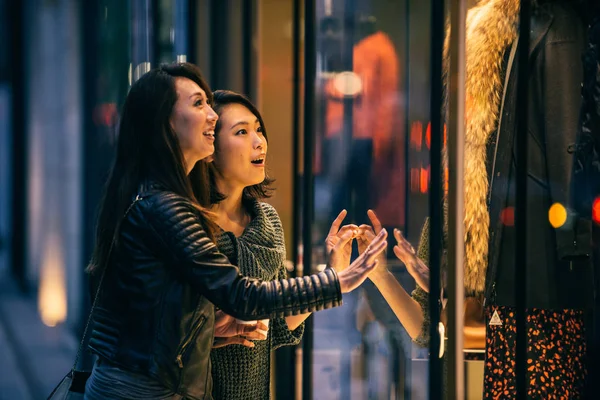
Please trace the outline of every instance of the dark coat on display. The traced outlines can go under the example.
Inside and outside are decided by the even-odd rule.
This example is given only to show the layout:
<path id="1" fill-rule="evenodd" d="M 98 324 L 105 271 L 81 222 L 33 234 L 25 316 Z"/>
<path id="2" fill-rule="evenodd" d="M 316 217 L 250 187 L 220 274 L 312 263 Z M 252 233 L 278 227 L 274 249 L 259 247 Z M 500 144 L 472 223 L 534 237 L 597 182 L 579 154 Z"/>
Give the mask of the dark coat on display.
<path id="1" fill-rule="evenodd" d="M 586 28 L 581 16 L 564 2 L 551 2 L 537 8 L 531 23 L 528 130 L 527 237 L 527 306 L 546 309 L 587 308 L 591 305 L 592 286 L 591 247 L 591 226 L 589 221 L 570 215 L 562 226 L 555 228 L 550 225 L 549 209 L 556 202 L 568 208 L 571 198 L 571 176 L 573 157 L 570 147 L 575 143 L 581 102 L 580 89 L 582 78 L 582 56 L 586 40 Z M 515 247 L 515 228 L 506 218 L 506 207 L 515 207 L 515 151 L 516 119 L 516 85 L 518 70 L 515 58 L 511 65 L 507 65 L 508 77 L 499 122 L 497 145 L 494 158 L 491 163 L 489 204 L 490 226 L 489 253 L 485 295 L 493 302 L 503 305 L 514 305 Z"/>

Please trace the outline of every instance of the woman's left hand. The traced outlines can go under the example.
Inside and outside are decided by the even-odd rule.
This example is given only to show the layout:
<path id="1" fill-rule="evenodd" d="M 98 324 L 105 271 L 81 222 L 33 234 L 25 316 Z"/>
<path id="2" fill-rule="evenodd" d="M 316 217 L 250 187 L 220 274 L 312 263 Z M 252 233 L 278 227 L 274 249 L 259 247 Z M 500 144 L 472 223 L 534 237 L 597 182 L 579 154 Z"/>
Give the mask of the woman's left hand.
<path id="1" fill-rule="evenodd" d="M 255 324 L 244 324 L 240 323 L 233 317 L 220 310 L 215 313 L 215 324 L 213 349 L 233 344 L 240 344 L 249 347 L 254 347 L 254 343 L 250 340 L 265 340 L 268 328 L 263 322 L 259 321 Z"/>

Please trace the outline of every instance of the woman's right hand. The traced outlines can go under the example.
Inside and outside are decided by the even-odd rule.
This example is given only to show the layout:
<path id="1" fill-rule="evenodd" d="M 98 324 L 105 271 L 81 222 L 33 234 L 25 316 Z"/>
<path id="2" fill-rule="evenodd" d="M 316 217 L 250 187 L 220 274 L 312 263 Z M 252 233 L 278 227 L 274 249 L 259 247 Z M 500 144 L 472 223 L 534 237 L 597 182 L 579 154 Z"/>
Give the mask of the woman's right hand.
<path id="1" fill-rule="evenodd" d="M 348 293 L 360 286 L 368 276 L 377 266 L 378 262 L 377 257 L 387 248 L 387 233 L 385 229 L 382 229 L 380 233 L 373 240 L 363 253 L 358 256 L 355 261 L 350 264 L 350 266 L 342 271 L 338 272 L 338 277 L 342 293 Z"/>
<path id="2" fill-rule="evenodd" d="M 358 226 L 351 224 L 340 227 L 344 219 L 347 214 L 347 210 L 342 210 L 335 220 L 333 222 L 325 242 L 327 255 L 328 255 L 329 259 L 328 265 L 333 268 L 337 273 L 347 268 L 350 263 L 352 248 L 352 242 L 355 237 L 358 230 Z"/>
<path id="3" fill-rule="evenodd" d="M 357 240 L 359 254 L 363 253 L 367 247 L 382 230 L 383 226 L 373 210 L 368 210 L 367 213 L 372 225 L 364 224 L 360 225 Z M 374 272 L 368 277 L 374 282 L 375 282 L 381 279 L 389 279 L 385 251 L 380 254 L 378 261 L 378 265 Z"/>
<path id="4" fill-rule="evenodd" d="M 254 347 L 254 343 L 250 340 L 266 340 L 267 336 L 268 326 L 262 321 L 258 321 L 254 324 L 239 323 L 237 319 L 220 310 L 215 312 L 214 337 L 213 348 L 223 347 L 228 345 L 239 344 L 248 347 Z"/>
<path id="5" fill-rule="evenodd" d="M 418 286 L 420 286 L 425 292 L 429 292 L 430 273 L 429 269 L 421 259 L 417 257 L 414 249 L 398 229 L 394 229 L 394 236 L 398 244 L 393 249 L 395 256 L 404 263 L 409 273 L 415 280 Z"/>

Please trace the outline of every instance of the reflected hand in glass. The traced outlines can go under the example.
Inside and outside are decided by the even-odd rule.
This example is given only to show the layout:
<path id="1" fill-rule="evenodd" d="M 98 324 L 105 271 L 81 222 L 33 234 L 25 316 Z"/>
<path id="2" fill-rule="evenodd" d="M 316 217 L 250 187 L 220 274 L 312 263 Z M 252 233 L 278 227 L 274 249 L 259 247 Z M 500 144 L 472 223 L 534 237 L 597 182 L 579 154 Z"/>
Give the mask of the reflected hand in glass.
<path id="1" fill-rule="evenodd" d="M 407 270 L 417 283 L 424 291 L 429 292 L 430 273 L 429 269 L 422 260 L 418 258 L 414 249 L 406 239 L 405 239 L 400 230 L 394 228 L 394 236 L 398 244 L 393 248 L 395 256 L 405 264 Z"/>
<path id="2" fill-rule="evenodd" d="M 339 272 L 347 268 L 350 263 L 352 248 L 352 240 L 357 236 L 358 230 L 358 226 L 351 224 L 340 227 L 347 214 L 347 210 L 342 210 L 333 222 L 325 242 L 326 247 L 326 251 L 329 257 L 329 266 L 338 272 Z"/>
<path id="3" fill-rule="evenodd" d="M 215 326 L 213 348 L 217 348 L 235 344 L 239 344 L 248 347 L 254 347 L 254 343 L 250 340 L 265 340 L 268 327 L 261 320 L 254 324 L 241 323 L 233 317 L 219 310 L 215 314 Z"/>

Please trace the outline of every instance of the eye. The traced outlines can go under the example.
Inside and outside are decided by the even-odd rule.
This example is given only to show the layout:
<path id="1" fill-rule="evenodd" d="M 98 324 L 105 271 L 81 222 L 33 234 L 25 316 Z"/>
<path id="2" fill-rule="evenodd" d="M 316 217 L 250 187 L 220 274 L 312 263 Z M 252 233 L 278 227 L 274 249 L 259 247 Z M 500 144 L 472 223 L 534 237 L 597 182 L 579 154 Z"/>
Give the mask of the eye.
<path id="1" fill-rule="evenodd" d="M 261 133 L 262 135 L 263 131 L 263 130 L 262 126 L 259 126 L 256 131 L 257 133 Z"/>
<path id="2" fill-rule="evenodd" d="M 247 131 L 244 129 L 242 129 L 238 131 L 234 134 L 237 135 L 243 135 L 247 134 Z"/>
<path id="3" fill-rule="evenodd" d="M 203 103 L 203 99 L 199 99 L 194 102 L 194 106 L 197 107 L 201 106 Z"/>

